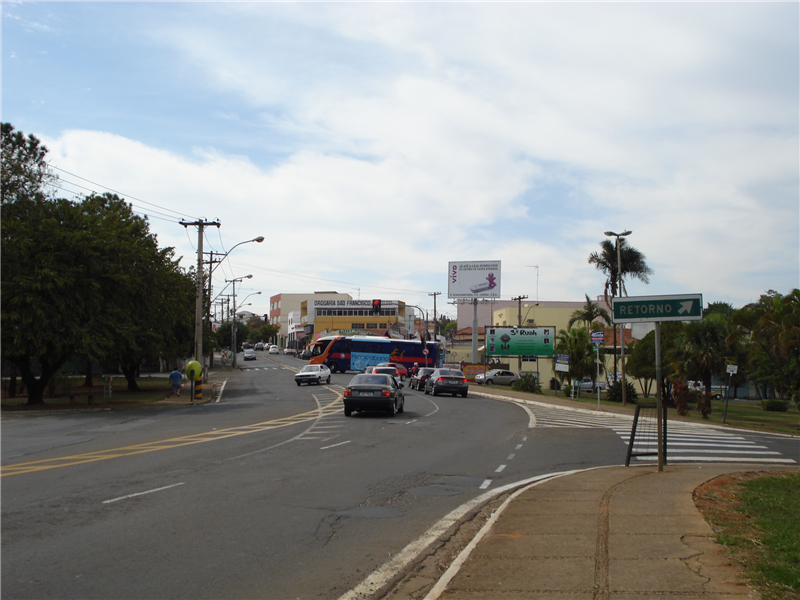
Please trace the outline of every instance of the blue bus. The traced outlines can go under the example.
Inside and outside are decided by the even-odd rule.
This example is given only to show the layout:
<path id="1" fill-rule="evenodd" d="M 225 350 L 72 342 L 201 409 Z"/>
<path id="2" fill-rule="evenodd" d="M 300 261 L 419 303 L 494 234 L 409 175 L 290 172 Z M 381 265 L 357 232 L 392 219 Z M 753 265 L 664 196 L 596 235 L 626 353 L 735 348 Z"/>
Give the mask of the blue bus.
<path id="1" fill-rule="evenodd" d="M 310 364 L 326 364 L 332 372 L 363 371 L 366 367 L 385 362 L 394 362 L 404 365 L 409 371 L 416 362 L 421 367 L 439 367 L 441 354 L 439 344 L 434 342 L 424 343 L 420 340 L 412 340 L 394 339 L 376 336 L 334 336 L 317 339 L 313 344 Z"/>

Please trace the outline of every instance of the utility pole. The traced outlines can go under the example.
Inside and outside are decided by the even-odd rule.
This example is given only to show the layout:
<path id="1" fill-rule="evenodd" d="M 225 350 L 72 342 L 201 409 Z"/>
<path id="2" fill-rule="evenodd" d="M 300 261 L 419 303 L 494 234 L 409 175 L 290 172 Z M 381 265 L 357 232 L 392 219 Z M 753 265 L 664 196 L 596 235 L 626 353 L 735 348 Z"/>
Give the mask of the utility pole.
<path id="1" fill-rule="evenodd" d="M 436 297 L 442 293 L 440 292 L 436 292 L 432 293 L 429 293 L 428 296 L 433 296 L 434 302 L 434 341 L 436 341 L 436 337 L 438 330 L 438 326 L 436 308 Z"/>
<path id="2" fill-rule="evenodd" d="M 529 296 L 520 296 L 511 299 L 518 302 L 518 327 L 521 327 L 522 323 L 521 322 L 521 304 L 522 300 L 527 299 Z M 521 360 L 521 356 L 518 356 L 518 372 L 522 372 Z"/>
<path id="3" fill-rule="evenodd" d="M 220 224 L 219 220 L 215 221 L 198 220 L 194 222 L 179 221 L 184 227 L 193 226 L 198 227 L 198 239 L 196 285 L 195 336 L 195 359 L 201 362 L 205 371 L 203 352 L 203 294 L 204 290 L 203 285 L 203 250 L 204 228 L 207 226 L 215 226 L 219 228 Z"/>
<path id="4" fill-rule="evenodd" d="M 219 258 L 215 261 L 214 256 L 215 252 L 211 251 L 212 252 L 204 253 L 209 255 L 209 260 L 204 263 L 209 265 L 208 289 L 207 290 L 209 301 L 212 297 L 212 279 L 211 274 L 214 269 L 214 265 L 220 263 L 225 258 Z M 209 302 L 207 313 L 207 319 L 210 324 L 211 322 L 211 302 Z M 211 351 L 210 357 L 209 368 L 214 368 L 214 353 Z M 220 256 L 219 252 L 216 256 Z"/>

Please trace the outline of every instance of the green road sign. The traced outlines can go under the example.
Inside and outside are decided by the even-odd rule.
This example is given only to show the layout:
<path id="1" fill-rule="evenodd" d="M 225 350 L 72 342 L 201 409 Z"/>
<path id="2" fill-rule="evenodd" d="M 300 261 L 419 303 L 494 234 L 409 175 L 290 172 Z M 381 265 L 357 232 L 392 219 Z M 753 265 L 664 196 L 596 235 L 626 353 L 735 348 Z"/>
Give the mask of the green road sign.
<path id="1" fill-rule="evenodd" d="M 612 299 L 613 323 L 680 321 L 702 320 L 702 294 L 688 294 L 683 295 L 648 296 L 644 297 L 621 297 Z"/>
<path id="2" fill-rule="evenodd" d="M 488 328 L 486 351 L 488 356 L 529 356 L 552 357 L 554 349 L 555 328 Z"/>

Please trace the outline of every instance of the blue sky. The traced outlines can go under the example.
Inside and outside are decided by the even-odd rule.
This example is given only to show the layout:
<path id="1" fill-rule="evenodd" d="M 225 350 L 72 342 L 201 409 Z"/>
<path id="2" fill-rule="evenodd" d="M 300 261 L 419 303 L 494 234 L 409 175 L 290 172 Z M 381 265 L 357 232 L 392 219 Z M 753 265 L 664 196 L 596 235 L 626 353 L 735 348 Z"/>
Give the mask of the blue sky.
<path id="1" fill-rule="evenodd" d="M 64 184 L 60 195 L 110 188 L 132 201 L 136 210 L 148 214 L 153 232 L 193 264 L 197 235 L 177 221 L 218 218 L 223 226 L 208 230 L 204 249 L 222 253 L 241 241 L 264 235 L 266 243 L 238 246 L 214 274 L 216 291 L 230 278 L 253 274 L 236 294 L 263 293 L 250 299 L 254 313 L 268 312 L 271 294 L 334 289 L 364 299 L 379 297 L 432 307 L 430 292 L 442 292 L 436 307 L 447 301 L 447 261 L 502 260 L 502 298 L 535 294 L 537 265 L 539 299 L 579 301 L 602 294 L 604 277 L 586 262 L 608 231 L 633 230 L 628 242 L 643 252 L 654 271 L 650 284 L 629 283 L 630 295 L 703 293 L 705 302 L 726 301 L 740 307 L 771 288 L 785 293 L 800 284 L 799 3 L 530 3 L 2 2 L 2 120 L 45 141 Z"/>

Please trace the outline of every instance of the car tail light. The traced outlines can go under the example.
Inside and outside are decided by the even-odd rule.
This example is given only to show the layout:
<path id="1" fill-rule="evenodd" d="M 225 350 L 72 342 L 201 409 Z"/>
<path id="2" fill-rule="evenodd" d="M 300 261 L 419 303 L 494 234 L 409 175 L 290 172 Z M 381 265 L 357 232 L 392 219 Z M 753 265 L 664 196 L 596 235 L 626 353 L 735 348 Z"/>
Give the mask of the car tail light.
<path id="1" fill-rule="evenodd" d="M 389 391 L 390 390 L 383 390 L 381 394 L 381 396 L 387 396 L 387 397 L 391 395 Z"/>
<path id="2" fill-rule="evenodd" d="M 352 391 L 350 388 L 346 388 L 344 392 L 343 396 L 347 397 L 348 396 L 352 396 Z"/>
<path id="3" fill-rule="evenodd" d="M 446 379 L 442 377 L 439 377 L 437 380 L 437 382 L 442 382 L 446 381 Z"/>
<path id="4" fill-rule="evenodd" d="M 464 378 L 460 381 L 463 383 L 468 383 L 468 379 Z"/>

